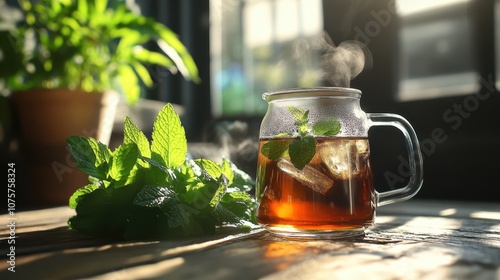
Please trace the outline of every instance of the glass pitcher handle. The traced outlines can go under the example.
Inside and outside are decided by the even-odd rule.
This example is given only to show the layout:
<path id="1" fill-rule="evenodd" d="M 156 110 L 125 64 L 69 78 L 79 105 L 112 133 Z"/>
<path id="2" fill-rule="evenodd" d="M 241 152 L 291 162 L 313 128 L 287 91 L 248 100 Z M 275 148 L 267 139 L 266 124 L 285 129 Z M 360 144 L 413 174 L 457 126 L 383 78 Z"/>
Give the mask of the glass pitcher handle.
<path id="1" fill-rule="evenodd" d="M 410 199 L 412 197 L 419 191 L 423 183 L 423 160 L 417 136 L 411 124 L 404 118 L 396 114 L 380 113 L 368 113 L 367 116 L 370 121 L 370 127 L 377 126 L 390 126 L 398 128 L 403 134 L 405 138 L 407 147 L 410 171 L 410 176 L 408 184 L 404 187 L 384 192 L 376 192 L 377 196 L 377 206 L 381 206 Z"/>

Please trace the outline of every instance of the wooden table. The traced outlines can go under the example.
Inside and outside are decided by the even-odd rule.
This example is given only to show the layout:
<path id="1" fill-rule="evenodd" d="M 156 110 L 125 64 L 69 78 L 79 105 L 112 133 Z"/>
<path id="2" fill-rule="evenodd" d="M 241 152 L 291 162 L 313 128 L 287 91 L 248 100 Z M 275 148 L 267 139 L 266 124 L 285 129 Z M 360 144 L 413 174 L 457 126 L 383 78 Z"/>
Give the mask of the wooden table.
<path id="1" fill-rule="evenodd" d="M 262 230 L 255 230 L 250 233 L 243 233 L 233 228 L 222 228 L 213 236 L 146 242 L 116 242 L 89 237 L 67 229 L 66 219 L 75 213 L 66 207 L 16 213 L 15 244 L 15 272 L 9 271 L 9 227 L 2 226 L 1 243 L 0 279 L 258 279 L 500 279 L 500 203 L 480 203 L 446 202 L 413 200 L 379 208 L 376 225 L 369 230 L 365 236 L 346 240 L 296 241 L 277 238 Z M 2 215 L 0 221 L 8 226 L 11 216 Z"/>

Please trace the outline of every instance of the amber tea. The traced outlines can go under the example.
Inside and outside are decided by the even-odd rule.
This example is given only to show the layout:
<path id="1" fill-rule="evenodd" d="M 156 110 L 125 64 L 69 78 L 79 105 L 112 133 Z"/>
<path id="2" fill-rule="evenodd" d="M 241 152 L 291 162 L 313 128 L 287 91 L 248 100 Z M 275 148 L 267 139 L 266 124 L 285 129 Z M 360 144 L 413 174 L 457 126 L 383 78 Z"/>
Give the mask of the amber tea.
<path id="1" fill-rule="evenodd" d="M 369 146 L 367 138 L 320 137 L 316 139 L 316 153 L 310 162 L 301 169 L 295 168 L 288 155 L 272 161 L 260 152 L 258 158 L 257 191 L 257 197 L 260 202 L 257 217 L 258 221 L 272 231 L 286 231 L 295 230 L 301 232 L 328 231 L 334 231 L 365 228 L 373 223 L 375 208 L 375 195 L 369 159 Z M 291 142 L 294 138 L 272 139 L 272 141 Z M 259 151 L 271 139 L 261 139 Z"/>
<path id="2" fill-rule="evenodd" d="M 330 87 L 314 87 L 277 90 L 264 93 L 262 97 L 268 104 L 268 109 L 262 120 L 259 135 L 260 142 L 257 171 L 256 198 L 258 202 L 257 217 L 259 223 L 270 232 L 284 237 L 314 239 L 346 238 L 364 234 L 366 229 L 373 224 L 377 207 L 410 199 L 418 192 L 423 183 L 423 163 L 418 138 L 410 123 L 400 115 L 388 113 L 365 113 L 360 106 L 361 91 L 352 88 Z M 410 176 L 407 186 L 378 193 L 373 186 L 372 170 L 370 166 L 369 129 L 382 126 L 396 128 L 402 133 L 407 147 Z"/>

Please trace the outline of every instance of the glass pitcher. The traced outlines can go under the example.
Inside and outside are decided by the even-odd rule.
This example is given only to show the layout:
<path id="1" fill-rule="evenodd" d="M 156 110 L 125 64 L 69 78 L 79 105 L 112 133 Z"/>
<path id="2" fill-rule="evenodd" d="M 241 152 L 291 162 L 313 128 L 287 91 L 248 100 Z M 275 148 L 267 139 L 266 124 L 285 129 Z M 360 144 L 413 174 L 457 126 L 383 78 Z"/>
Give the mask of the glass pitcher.
<path id="1" fill-rule="evenodd" d="M 399 115 L 383 113 L 364 113 L 360 106 L 361 91 L 352 88 L 318 87 L 319 88 L 289 89 L 264 93 L 263 97 L 268 103 L 268 110 L 262 121 L 260 128 L 256 191 L 256 198 L 258 202 L 257 221 L 268 230 L 276 235 L 304 238 L 340 238 L 361 235 L 374 221 L 376 207 L 409 199 L 419 191 L 423 182 L 422 158 L 416 134 L 409 122 Z M 370 150 L 367 131 L 374 126 L 393 126 L 402 132 L 406 140 L 411 177 L 404 188 L 383 192 L 377 192 L 374 187 L 370 161 Z"/>

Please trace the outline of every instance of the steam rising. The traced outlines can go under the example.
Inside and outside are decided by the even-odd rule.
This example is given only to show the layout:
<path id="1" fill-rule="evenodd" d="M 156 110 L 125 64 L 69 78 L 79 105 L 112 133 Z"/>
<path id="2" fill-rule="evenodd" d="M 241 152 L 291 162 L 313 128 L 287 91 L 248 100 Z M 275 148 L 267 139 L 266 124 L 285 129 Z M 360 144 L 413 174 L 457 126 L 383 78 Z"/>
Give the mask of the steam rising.
<path id="1" fill-rule="evenodd" d="M 314 71 L 319 76 L 318 79 L 330 86 L 343 87 L 350 87 L 350 82 L 366 68 L 371 67 L 372 61 L 371 55 L 367 48 L 359 42 L 355 41 L 343 41 L 337 47 L 327 34 L 323 32 L 322 36 L 309 40 L 302 39 L 294 44 L 292 52 L 292 59 L 295 65 L 303 75 L 306 71 Z"/>

